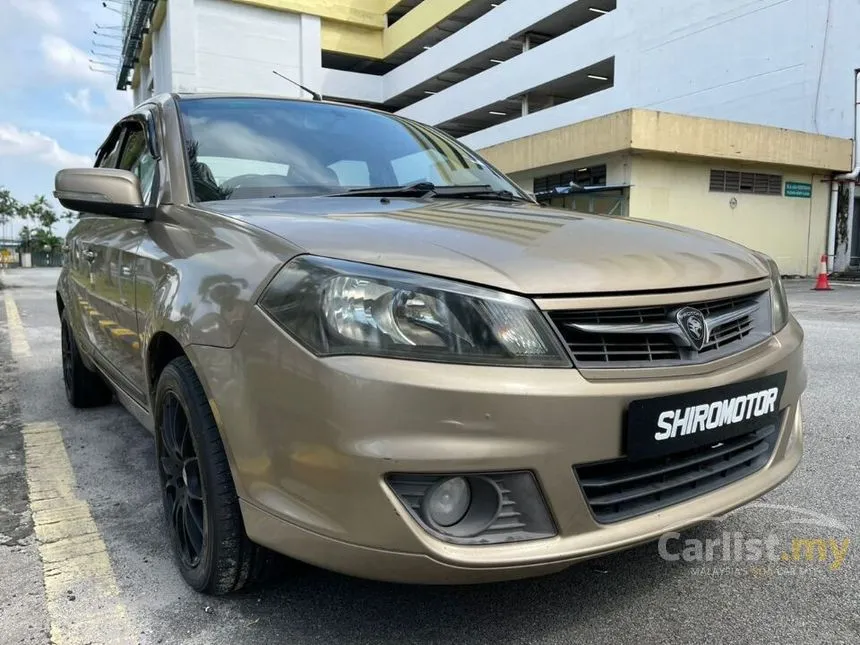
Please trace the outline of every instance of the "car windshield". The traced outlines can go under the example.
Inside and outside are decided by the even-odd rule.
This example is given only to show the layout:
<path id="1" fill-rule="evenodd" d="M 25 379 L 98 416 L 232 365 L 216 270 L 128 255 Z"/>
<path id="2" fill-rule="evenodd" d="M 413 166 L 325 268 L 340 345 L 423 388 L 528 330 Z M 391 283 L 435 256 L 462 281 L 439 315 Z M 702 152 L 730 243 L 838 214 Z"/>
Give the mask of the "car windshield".
<path id="1" fill-rule="evenodd" d="M 526 197 L 516 186 L 455 140 L 434 129 L 399 117 L 353 107 L 307 101 L 257 98 L 219 98 L 182 99 L 179 104 L 195 201 L 272 197 L 346 194 L 350 191 L 377 187 L 381 189 L 430 184 L 444 194 L 442 187 L 474 187 L 476 192 L 513 194 L 517 199 Z"/>

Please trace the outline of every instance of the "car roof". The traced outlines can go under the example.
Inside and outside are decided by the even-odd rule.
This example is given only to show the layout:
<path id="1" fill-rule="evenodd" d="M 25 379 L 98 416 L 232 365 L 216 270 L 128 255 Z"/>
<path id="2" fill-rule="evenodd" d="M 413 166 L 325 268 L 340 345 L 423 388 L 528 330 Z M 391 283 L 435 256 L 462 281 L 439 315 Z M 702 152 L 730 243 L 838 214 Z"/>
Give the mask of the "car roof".
<path id="1" fill-rule="evenodd" d="M 348 107 L 389 115 L 393 114 L 390 112 L 359 104 L 323 99 L 319 101 L 306 97 L 285 96 L 281 94 L 221 92 L 175 92 L 170 95 L 176 100 L 217 99 L 221 98 L 234 99 L 269 99 L 293 102 L 314 103 L 344 107 Z"/>

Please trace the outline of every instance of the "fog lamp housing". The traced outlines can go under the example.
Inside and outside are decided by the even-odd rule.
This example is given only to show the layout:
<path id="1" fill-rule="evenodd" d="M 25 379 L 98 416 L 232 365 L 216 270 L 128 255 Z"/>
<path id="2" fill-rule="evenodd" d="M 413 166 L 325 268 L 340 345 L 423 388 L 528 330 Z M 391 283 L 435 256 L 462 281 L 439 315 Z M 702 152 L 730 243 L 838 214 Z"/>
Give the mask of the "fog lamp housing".
<path id="1" fill-rule="evenodd" d="M 469 510 L 471 502 L 471 487 L 468 480 L 462 477 L 453 477 L 440 480 L 434 484 L 424 498 L 423 513 L 429 521 L 441 527 L 450 527 L 461 522 Z"/>
<path id="2" fill-rule="evenodd" d="M 555 536 L 557 531 L 532 472 L 513 472 L 508 473 L 408 474 L 391 474 L 386 478 L 389 486 L 412 517 L 421 527 L 438 539 L 457 544 L 491 544 L 540 539 Z"/>

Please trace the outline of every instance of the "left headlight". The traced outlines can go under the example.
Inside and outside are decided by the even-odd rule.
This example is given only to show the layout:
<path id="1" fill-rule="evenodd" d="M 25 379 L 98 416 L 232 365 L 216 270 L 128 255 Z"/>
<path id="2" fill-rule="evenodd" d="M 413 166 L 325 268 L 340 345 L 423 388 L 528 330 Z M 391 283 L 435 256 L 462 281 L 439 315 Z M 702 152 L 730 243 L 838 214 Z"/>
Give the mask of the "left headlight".
<path id="1" fill-rule="evenodd" d="M 773 334 L 782 330 L 788 322 L 789 318 L 789 310 L 787 297 L 778 266 L 774 260 L 767 256 L 763 255 L 758 255 L 767 265 L 770 273 L 771 285 L 772 319 L 772 324 Z"/>
<path id="2" fill-rule="evenodd" d="M 278 324 L 319 356 L 356 354 L 458 363 L 515 366 L 572 367 L 569 358 L 544 317 L 529 299 L 488 289 L 424 275 L 358 263 L 311 256 L 299 256 L 285 265 L 264 292 L 259 304 Z"/>

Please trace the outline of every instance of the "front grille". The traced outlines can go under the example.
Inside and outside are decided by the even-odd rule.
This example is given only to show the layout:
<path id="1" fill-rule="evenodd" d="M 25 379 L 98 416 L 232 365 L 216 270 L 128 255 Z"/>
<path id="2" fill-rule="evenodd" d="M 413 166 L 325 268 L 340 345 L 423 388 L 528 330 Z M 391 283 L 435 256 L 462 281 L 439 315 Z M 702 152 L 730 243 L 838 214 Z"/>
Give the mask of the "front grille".
<path id="1" fill-rule="evenodd" d="M 626 459 L 573 467 L 585 497 L 596 520 L 605 524 L 616 522 L 658 510 L 704 494 L 741 479 L 761 469 L 768 461 L 778 438 L 777 426 L 769 426 L 713 445 L 653 459 L 633 462 Z"/>
<path id="2" fill-rule="evenodd" d="M 768 292 L 750 295 L 677 305 L 667 305 L 627 308 L 582 310 L 548 311 L 549 316 L 563 338 L 577 366 L 589 368 L 656 366 L 710 361 L 745 349 L 770 336 L 770 304 Z M 737 312 L 739 317 L 711 326 L 709 343 L 698 350 L 685 346 L 677 334 L 668 333 L 664 330 L 649 331 L 661 325 L 674 326 L 674 313 L 685 305 L 699 310 L 707 318 L 718 321 L 720 317 L 730 317 Z"/>

